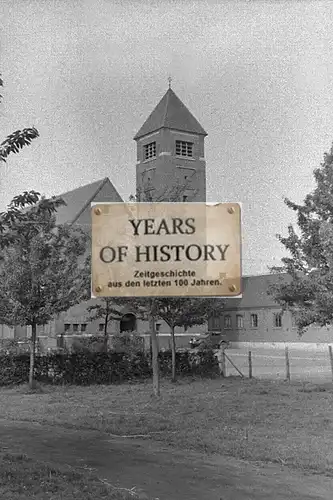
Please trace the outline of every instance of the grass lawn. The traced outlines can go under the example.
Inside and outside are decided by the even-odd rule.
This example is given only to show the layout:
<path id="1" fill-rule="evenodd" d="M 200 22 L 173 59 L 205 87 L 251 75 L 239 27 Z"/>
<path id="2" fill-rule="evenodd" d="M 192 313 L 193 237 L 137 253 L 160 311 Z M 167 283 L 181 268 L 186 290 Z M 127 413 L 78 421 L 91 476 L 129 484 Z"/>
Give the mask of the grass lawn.
<path id="1" fill-rule="evenodd" d="M 32 460 L 28 457 L 20 454 L 6 453 L 0 451 L 0 496 L 1 500 L 25 500 L 29 499 L 42 500 L 48 499 L 53 500 L 94 500 L 98 499 L 105 500 L 134 500 L 139 497 L 134 493 L 118 490 L 93 476 L 72 471 L 67 468 L 55 468 Z"/>
<path id="2" fill-rule="evenodd" d="M 333 411 L 332 407 L 333 389 L 332 384 L 313 385 L 298 383 L 234 379 L 229 378 L 222 380 L 183 380 L 175 385 L 163 380 L 161 390 L 161 397 L 158 401 L 151 397 L 152 390 L 150 382 L 109 386 L 73 387 L 57 387 L 43 386 L 40 393 L 31 394 L 25 387 L 5 388 L 0 389 L 1 418 L 9 420 L 24 420 L 79 429 L 95 429 L 122 436 L 149 435 L 151 439 L 182 449 L 190 449 L 203 452 L 223 454 L 256 462 L 275 462 L 311 472 L 333 475 Z"/>

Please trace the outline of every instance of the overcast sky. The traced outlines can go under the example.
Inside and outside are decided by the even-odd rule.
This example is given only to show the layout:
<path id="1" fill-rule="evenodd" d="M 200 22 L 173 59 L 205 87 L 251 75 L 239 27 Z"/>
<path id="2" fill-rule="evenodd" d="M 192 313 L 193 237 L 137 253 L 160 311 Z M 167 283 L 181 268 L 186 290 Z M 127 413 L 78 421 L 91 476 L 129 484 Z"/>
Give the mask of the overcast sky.
<path id="1" fill-rule="evenodd" d="M 268 273 L 267 266 L 278 264 L 284 250 L 274 236 L 278 232 L 285 234 L 293 215 L 282 202 L 284 196 L 300 202 L 314 186 L 312 172 L 321 162 L 333 139 L 333 28 L 333 2 L 311 1 L 191 1 L 93 0 L 82 1 L 54 0 L 7 0 L 1 8 L 1 71 L 5 85 L 0 112 L 2 138 L 16 129 L 35 125 L 41 136 L 18 155 L 12 155 L 5 166 L 0 166 L 0 209 L 4 209 L 12 198 L 24 190 L 35 189 L 47 195 L 58 194 L 108 176 L 125 201 L 135 190 L 135 172 L 136 152 L 133 137 L 167 89 L 169 74 L 173 79 L 172 88 L 206 130 L 207 191 L 208 201 L 239 201 L 243 203 L 243 274 Z"/>

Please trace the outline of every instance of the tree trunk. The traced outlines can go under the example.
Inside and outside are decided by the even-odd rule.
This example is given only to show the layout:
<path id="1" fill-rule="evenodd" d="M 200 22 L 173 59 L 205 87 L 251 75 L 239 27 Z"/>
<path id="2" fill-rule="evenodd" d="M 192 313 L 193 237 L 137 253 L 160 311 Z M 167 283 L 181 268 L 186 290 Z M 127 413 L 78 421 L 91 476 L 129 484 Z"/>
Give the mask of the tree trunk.
<path id="1" fill-rule="evenodd" d="M 32 330 L 32 334 L 30 342 L 30 360 L 29 381 L 29 385 L 30 389 L 35 389 L 36 387 L 36 382 L 34 376 L 35 357 L 36 343 L 36 338 L 37 328 L 35 323 L 31 324 Z"/>
<path id="2" fill-rule="evenodd" d="M 172 382 L 176 382 L 176 350 L 175 335 L 174 331 L 175 327 L 173 326 L 170 327 L 171 331 L 171 341 L 172 361 L 172 376 L 171 380 Z"/>
<path id="3" fill-rule="evenodd" d="M 152 298 L 150 301 L 149 322 L 151 338 L 152 354 L 152 359 L 153 381 L 153 390 L 154 396 L 159 397 L 160 395 L 160 388 L 159 371 L 158 352 L 158 348 L 157 337 L 155 327 L 155 319 L 154 302 Z"/>
<path id="4" fill-rule="evenodd" d="M 104 332 L 103 347 L 103 351 L 106 352 L 108 351 L 108 334 L 107 330 L 108 322 L 108 314 L 106 314 L 104 328 Z"/>

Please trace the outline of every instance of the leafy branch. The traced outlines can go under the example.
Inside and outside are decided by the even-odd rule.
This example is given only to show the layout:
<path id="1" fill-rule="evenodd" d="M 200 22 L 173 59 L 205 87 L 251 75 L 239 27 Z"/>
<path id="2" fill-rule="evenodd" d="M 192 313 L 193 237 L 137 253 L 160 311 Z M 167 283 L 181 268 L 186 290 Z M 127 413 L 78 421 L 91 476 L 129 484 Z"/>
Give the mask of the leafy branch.
<path id="1" fill-rule="evenodd" d="M 22 130 L 17 130 L 11 134 L 7 136 L 5 140 L 0 144 L 0 162 L 6 162 L 6 158 L 11 154 L 15 154 L 19 152 L 23 147 L 30 145 L 33 139 L 39 137 L 38 130 L 34 127 L 30 128 L 25 128 Z M 3 81 L 0 76 L 0 87 L 3 87 Z M 0 93 L 0 103 L 3 97 Z"/>

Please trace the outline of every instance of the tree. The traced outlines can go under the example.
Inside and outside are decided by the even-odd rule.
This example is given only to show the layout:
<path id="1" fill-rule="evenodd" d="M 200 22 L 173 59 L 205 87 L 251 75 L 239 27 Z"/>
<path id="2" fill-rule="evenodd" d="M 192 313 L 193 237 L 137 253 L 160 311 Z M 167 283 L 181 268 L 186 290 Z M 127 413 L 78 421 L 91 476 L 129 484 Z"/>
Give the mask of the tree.
<path id="1" fill-rule="evenodd" d="M 156 322 L 157 306 L 156 299 L 152 298 L 149 298 L 149 328 L 151 336 L 152 358 L 153 382 L 153 392 L 156 398 L 160 396 L 160 380 L 159 369 L 158 352 L 159 354 L 158 346 L 156 330 Z"/>
<path id="2" fill-rule="evenodd" d="M 0 214 L 0 248 L 1 252 L 0 269 L 0 322 L 10 325 L 31 325 L 29 386 L 33 389 L 35 385 L 34 372 L 37 325 L 44 325 L 57 315 L 83 300 L 87 300 L 90 290 L 90 269 L 85 255 L 87 247 L 88 236 L 81 230 L 69 225 L 57 226 L 55 214 L 57 207 L 65 203 L 58 198 L 45 199 L 37 192 L 31 191 L 15 197 L 10 204 L 7 211 Z"/>
<path id="3" fill-rule="evenodd" d="M 186 181 L 175 185 L 170 187 L 166 187 L 161 193 L 156 194 L 155 189 L 151 187 L 149 183 L 146 183 L 142 188 L 138 188 L 136 195 L 130 195 L 129 201 L 134 202 L 182 202 L 182 196 L 186 190 L 191 189 L 192 195 L 194 198 L 198 191 L 191 188 L 191 181 L 195 176 L 195 172 L 193 172 Z"/>
<path id="4" fill-rule="evenodd" d="M 33 128 L 26 128 L 22 130 L 18 130 L 9 135 L 0 145 L 0 162 L 5 162 L 9 154 L 13 153 L 17 153 L 25 146 L 30 145 L 33 139 L 38 138 L 39 134 L 36 128 L 32 127 Z M 3 87 L 3 81 L 0 77 L 0 87 Z M 0 103 L 3 96 L 0 94 Z"/>
<path id="5" fill-rule="evenodd" d="M 108 325 L 110 321 L 115 320 L 120 322 L 123 316 L 122 311 L 122 305 L 128 303 L 129 299 L 125 299 L 109 297 L 100 298 L 99 301 L 93 305 L 88 307 L 87 310 L 89 314 L 89 318 L 92 322 L 97 319 L 102 319 L 104 324 L 104 329 L 103 327 L 104 335 L 103 350 L 107 353 L 108 339 Z"/>
<path id="6" fill-rule="evenodd" d="M 135 305 L 141 309 L 147 308 L 149 323 L 149 328 L 151 336 L 152 356 L 153 382 L 153 391 L 155 396 L 160 396 L 159 364 L 158 361 L 158 346 L 155 323 L 155 320 L 158 315 L 159 306 L 158 305 L 158 299 L 154 298 L 147 299 L 139 299 L 134 302 L 131 302 L 132 307 Z M 148 184 L 144 185 L 142 189 L 138 189 L 136 195 L 132 195 L 129 197 L 129 201 L 134 202 L 180 202 L 182 195 L 187 189 L 191 187 L 191 177 L 182 184 L 177 184 L 168 188 L 168 187 L 161 193 L 156 196 L 154 192 Z M 197 191 L 192 190 L 192 196 L 196 195 Z M 175 366 L 175 356 L 174 354 L 173 366 Z M 173 351 L 175 353 L 175 346 Z M 193 177 L 196 174 L 192 174 Z"/>
<path id="7" fill-rule="evenodd" d="M 170 329 L 171 336 L 172 364 L 172 381 L 176 382 L 176 355 L 175 332 L 175 327 L 190 327 L 204 324 L 208 320 L 212 313 L 221 308 L 223 303 L 220 300 L 207 298 L 178 297 L 174 298 L 170 297 L 154 299 L 155 305 L 155 312 L 157 316 L 166 322 Z"/>
<path id="8" fill-rule="evenodd" d="M 160 385 L 159 366 L 158 355 L 159 351 L 156 330 L 156 321 L 158 310 L 157 299 L 152 297 L 147 298 L 145 297 L 134 297 L 129 299 L 128 298 L 120 299 L 123 300 L 130 301 L 131 309 L 138 315 L 142 317 L 148 317 L 149 325 L 149 330 L 151 341 L 152 358 L 151 363 L 152 363 L 153 379 L 153 393 L 155 397 L 160 397 Z"/>
<path id="9" fill-rule="evenodd" d="M 282 266 L 270 268 L 273 273 L 288 273 L 278 283 L 270 287 L 270 292 L 284 309 L 289 308 L 294 316 L 299 334 L 303 334 L 306 327 L 312 324 L 323 326 L 332 323 L 333 317 L 333 145 L 330 152 L 324 154 L 324 161 L 319 168 L 314 170 L 314 175 L 316 186 L 314 190 L 305 197 L 303 204 L 296 204 L 285 198 L 285 204 L 297 214 L 298 233 L 291 224 L 288 228 L 288 236 L 284 237 L 277 235 L 278 239 L 284 246 L 290 255 L 282 259 Z"/>
<path id="10" fill-rule="evenodd" d="M 223 308 L 223 301 L 213 298 L 179 297 L 152 297 L 148 298 L 135 298 L 131 299 L 131 305 L 132 309 L 141 314 L 147 312 L 149 319 L 149 327 L 151 335 L 152 345 L 153 390 L 155 396 L 159 396 L 160 392 L 158 356 L 158 346 L 156 330 L 156 319 L 163 319 L 169 327 L 171 336 L 172 364 L 172 381 L 176 382 L 176 355 L 175 332 L 175 327 L 190 327 L 204 324 L 209 318 L 213 312 L 217 312 Z"/>

